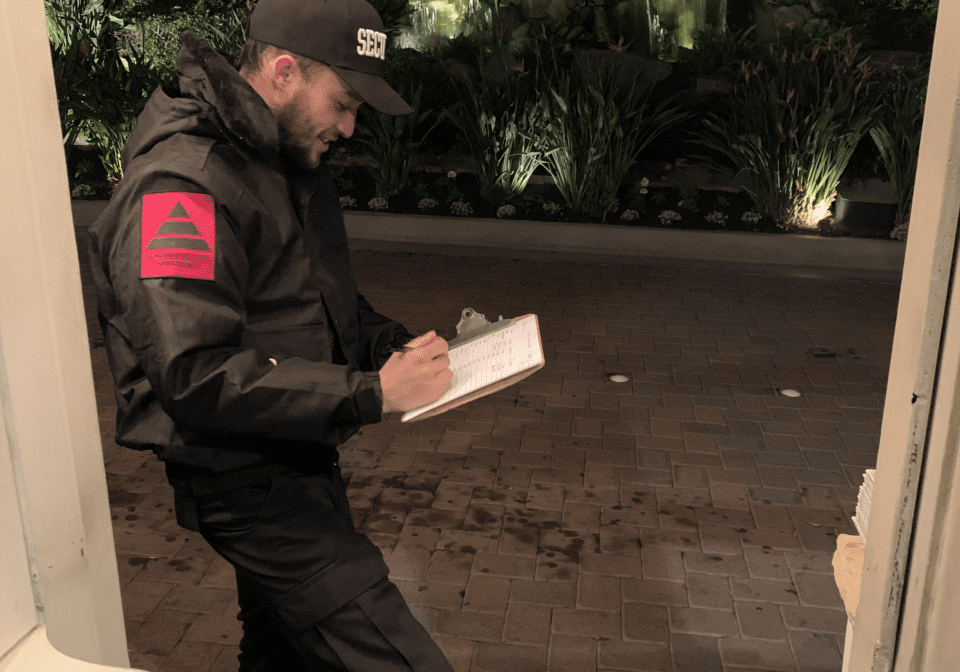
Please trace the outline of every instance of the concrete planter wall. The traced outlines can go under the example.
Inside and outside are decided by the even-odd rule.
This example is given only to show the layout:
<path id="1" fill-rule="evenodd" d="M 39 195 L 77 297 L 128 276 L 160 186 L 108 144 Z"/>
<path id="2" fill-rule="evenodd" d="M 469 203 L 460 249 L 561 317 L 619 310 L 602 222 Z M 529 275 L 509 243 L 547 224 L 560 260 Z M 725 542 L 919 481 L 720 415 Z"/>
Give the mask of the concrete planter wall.
<path id="1" fill-rule="evenodd" d="M 893 281 L 899 281 L 904 259 L 905 243 L 887 240 L 732 232 L 699 231 L 605 225 L 399 215 L 349 211 L 344 214 L 348 235 L 355 244 L 377 242 L 408 246 L 438 245 L 507 250 L 529 254 L 554 254 L 569 258 L 578 256 L 624 258 L 684 262 L 740 270 L 754 268 L 806 270 L 844 277 Z"/>
<path id="2" fill-rule="evenodd" d="M 590 224 L 557 223 L 387 214 L 347 211 L 344 218 L 351 245 L 359 249 L 401 249 L 426 252 L 433 251 L 479 253 L 589 261 L 647 261 L 658 263 L 692 264 L 730 270 L 763 270 L 875 280 L 898 283 L 902 270 L 905 246 L 897 241 L 751 233 L 697 231 Z M 75 226 L 88 226 L 106 206 L 104 201 L 73 201 Z"/>

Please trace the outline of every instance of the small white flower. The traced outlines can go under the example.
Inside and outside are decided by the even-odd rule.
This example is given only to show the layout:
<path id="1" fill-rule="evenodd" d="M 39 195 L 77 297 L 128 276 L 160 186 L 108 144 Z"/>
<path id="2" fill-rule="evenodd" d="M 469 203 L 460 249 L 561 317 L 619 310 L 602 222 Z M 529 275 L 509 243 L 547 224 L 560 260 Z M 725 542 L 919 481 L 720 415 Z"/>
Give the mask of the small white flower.
<path id="1" fill-rule="evenodd" d="M 677 212 L 670 210 L 665 210 L 660 213 L 658 217 L 662 225 L 667 226 L 674 222 L 682 220 L 682 216 Z"/>
<path id="2" fill-rule="evenodd" d="M 463 216 L 465 217 L 473 214 L 473 209 L 470 203 L 461 201 L 457 201 L 451 204 L 451 211 L 454 215 Z"/>
<path id="3" fill-rule="evenodd" d="M 640 181 L 640 186 L 644 188 L 648 187 L 650 184 L 650 180 L 646 177 L 645 177 Z"/>
<path id="4" fill-rule="evenodd" d="M 371 210 L 378 211 L 382 211 L 387 209 L 388 205 L 388 199 L 383 196 L 376 196 L 368 202 L 368 206 Z"/>
<path id="5" fill-rule="evenodd" d="M 452 170 L 447 173 L 447 178 L 452 179 L 456 178 L 457 176 L 457 172 Z"/>
<path id="6" fill-rule="evenodd" d="M 648 189 L 646 188 L 641 188 L 638 192 L 642 195 L 644 195 L 648 193 Z"/>
<path id="7" fill-rule="evenodd" d="M 357 207 L 357 202 L 353 196 L 348 195 L 340 197 L 340 205 L 342 209 L 353 209 Z"/>
<path id="8" fill-rule="evenodd" d="M 422 211 L 432 210 L 437 207 L 438 203 L 435 199 L 429 197 L 421 199 L 418 203 L 418 208 Z"/>
<path id="9" fill-rule="evenodd" d="M 727 215 L 719 211 L 714 211 L 705 216 L 705 220 L 711 223 L 723 226 L 725 225 L 728 219 Z"/>
<path id="10" fill-rule="evenodd" d="M 634 221 L 638 219 L 640 215 L 638 211 L 633 209 L 627 209 L 620 215 L 620 219 L 626 221 Z"/>
<path id="11" fill-rule="evenodd" d="M 760 214 L 754 211 L 747 211 L 742 214 L 741 221 L 748 224 L 757 223 L 761 218 Z"/>
<path id="12" fill-rule="evenodd" d="M 545 212 L 549 214 L 554 215 L 558 213 L 562 209 L 559 205 L 551 201 L 543 203 L 542 207 Z"/>
<path id="13" fill-rule="evenodd" d="M 516 210 L 514 206 L 508 204 L 502 206 L 497 210 L 496 215 L 499 218 L 506 218 L 514 216 L 516 214 Z"/>

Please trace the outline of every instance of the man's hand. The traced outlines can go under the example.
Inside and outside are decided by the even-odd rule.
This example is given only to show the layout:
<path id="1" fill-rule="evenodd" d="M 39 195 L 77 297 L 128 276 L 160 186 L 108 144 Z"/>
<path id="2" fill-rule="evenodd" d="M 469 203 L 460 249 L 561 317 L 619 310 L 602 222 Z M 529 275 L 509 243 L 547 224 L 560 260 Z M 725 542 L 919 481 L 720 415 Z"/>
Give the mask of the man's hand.
<path id="1" fill-rule="evenodd" d="M 448 346 L 447 342 L 432 331 L 414 339 L 407 344 L 405 352 L 393 354 L 379 372 L 384 401 L 383 413 L 398 411 L 407 411 L 433 402 L 440 398 L 450 387 L 453 374 L 449 367 Z"/>

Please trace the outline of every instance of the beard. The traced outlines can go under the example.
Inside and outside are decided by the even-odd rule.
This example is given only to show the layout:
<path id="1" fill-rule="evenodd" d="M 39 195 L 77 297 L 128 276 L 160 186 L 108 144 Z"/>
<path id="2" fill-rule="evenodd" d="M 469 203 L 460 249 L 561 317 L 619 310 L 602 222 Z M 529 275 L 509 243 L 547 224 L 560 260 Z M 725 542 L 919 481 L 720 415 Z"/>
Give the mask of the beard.
<path id="1" fill-rule="evenodd" d="M 292 102 L 274 111 L 278 123 L 279 131 L 279 155 L 289 164 L 297 168 L 311 170 L 317 168 L 319 164 L 319 157 L 315 160 L 311 158 L 310 150 L 316 138 L 303 119 L 300 111 L 296 103 Z"/>

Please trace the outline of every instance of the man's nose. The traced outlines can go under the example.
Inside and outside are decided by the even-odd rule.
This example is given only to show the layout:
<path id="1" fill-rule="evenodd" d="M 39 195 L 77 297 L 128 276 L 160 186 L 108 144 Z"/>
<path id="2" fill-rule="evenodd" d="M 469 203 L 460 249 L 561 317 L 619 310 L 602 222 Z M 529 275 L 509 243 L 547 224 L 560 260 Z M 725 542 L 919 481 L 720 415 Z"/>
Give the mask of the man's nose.
<path id="1" fill-rule="evenodd" d="M 351 112 L 343 117 L 337 125 L 337 128 L 341 136 L 349 138 L 353 135 L 355 129 L 356 117 L 355 113 Z"/>

